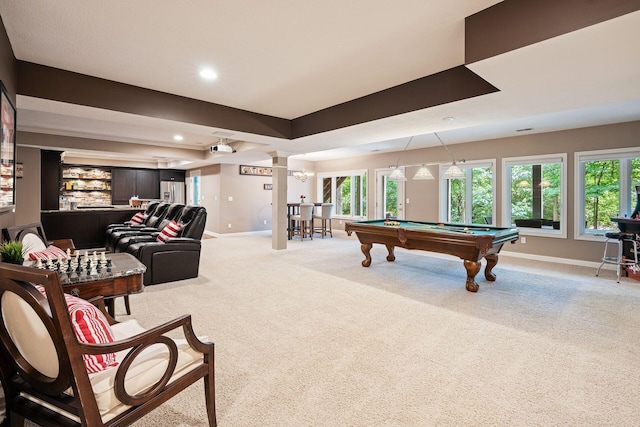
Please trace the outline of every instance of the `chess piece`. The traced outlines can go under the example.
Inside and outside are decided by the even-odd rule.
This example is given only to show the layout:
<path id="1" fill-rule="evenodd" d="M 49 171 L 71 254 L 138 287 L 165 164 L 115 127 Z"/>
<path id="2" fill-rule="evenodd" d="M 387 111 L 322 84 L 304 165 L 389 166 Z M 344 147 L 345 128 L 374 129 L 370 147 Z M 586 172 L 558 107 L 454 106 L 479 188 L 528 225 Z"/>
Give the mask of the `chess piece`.
<path id="1" fill-rule="evenodd" d="M 70 248 L 67 248 L 66 251 L 67 259 L 70 258 L 71 254 L 71 252 Z"/>
<path id="2" fill-rule="evenodd" d="M 100 258 L 100 260 L 103 264 L 106 263 L 107 259 L 106 258 L 105 252 L 102 252 Z"/>
<path id="3" fill-rule="evenodd" d="M 42 261 L 42 259 L 38 258 L 36 262 L 36 268 L 41 269 L 45 268 L 44 267 Z"/>
<path id="4" fill-rule="evenodd" d="M 54 267 L 53 263 L 52 258 L 48 258 L 46 263 L 47 269 L 52 270 L 54 269 Z"/>

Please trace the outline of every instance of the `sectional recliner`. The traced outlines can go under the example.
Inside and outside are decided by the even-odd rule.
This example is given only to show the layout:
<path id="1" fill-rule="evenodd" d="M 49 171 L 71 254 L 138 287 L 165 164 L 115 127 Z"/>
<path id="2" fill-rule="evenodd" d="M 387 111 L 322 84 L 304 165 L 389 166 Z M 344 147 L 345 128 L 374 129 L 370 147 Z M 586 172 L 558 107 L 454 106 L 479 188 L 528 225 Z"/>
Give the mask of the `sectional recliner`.
<path id="1" fill-rule="evenodd" d="M 143 277 L 144 286 L 197 277 L 199 272 L 199 265 L 201 249 L 201 239 L 204 233 L 207 215 L 206 209 L 201 206 L 188 206 L 173 204 L 165 208 L 162 217 L 153 227 L 139 227 L 127 230 L 114 230 L 111 239 L 113 251 L 126 252 L 134 256 L 148 268 Z M 173 226 L 167 227 L 174 231 L 175 235 L 168 235 L 162 231 L 173 222 Z M 159 234 L 163 234 L 162 239 L 158 239 Z"/>

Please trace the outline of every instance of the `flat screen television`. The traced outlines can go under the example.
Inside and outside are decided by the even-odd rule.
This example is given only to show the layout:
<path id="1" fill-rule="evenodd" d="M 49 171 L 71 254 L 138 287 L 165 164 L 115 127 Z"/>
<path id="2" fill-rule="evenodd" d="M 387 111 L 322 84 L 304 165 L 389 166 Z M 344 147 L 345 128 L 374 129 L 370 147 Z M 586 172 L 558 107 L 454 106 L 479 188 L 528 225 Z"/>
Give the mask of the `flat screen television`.
<path id="1" fill-rule="evenodd" d="M 16 109 L 9 96 L 4 84 L 0 82 L 1 91 L 0 108 L 1 123 L 0 134 L 0 211 L 9 210 L 15 208 L 15 189 L 16 167 Z"/>

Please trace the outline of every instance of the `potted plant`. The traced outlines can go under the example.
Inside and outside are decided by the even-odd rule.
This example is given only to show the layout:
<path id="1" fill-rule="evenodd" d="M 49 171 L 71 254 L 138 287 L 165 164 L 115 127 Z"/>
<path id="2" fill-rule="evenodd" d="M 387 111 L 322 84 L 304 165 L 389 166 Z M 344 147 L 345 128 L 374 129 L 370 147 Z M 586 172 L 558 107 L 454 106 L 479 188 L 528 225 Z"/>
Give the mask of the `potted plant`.
<path id="1" fill-rule="evenodd" d="M 23 261 L 23 253 L 22 255 L 23 247 L 22 242 L 16 241 L 10 241 L 4 243 L 0 245 L 0 254 L 3 262 L 22 265 Z"/>

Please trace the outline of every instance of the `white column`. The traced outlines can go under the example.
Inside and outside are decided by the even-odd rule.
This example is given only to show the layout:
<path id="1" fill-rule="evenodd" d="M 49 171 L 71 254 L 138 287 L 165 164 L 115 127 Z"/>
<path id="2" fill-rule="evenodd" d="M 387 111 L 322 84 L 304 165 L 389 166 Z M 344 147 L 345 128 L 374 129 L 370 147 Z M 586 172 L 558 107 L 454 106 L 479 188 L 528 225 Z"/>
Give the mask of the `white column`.
<path id="1" fill-rule="evenodd" d="M 278 250 L 287 249 L 287 201 L 288 157 L 285 153 L 277 152 L 271 152 L 273 171 L 272 177 L 273 181 L 272 198 L 272 248 Z"/>

